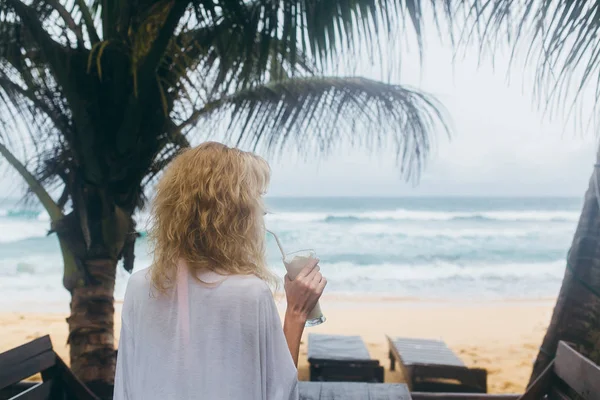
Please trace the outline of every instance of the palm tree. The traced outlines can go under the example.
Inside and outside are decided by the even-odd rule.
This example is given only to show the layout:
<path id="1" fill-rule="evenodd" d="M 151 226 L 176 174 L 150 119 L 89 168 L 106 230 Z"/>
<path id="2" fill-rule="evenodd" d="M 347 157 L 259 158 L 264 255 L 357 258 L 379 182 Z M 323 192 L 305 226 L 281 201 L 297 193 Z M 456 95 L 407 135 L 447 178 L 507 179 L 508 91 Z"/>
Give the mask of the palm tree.
<path id="1" fill-rule="evenodd" d="M 393 139 L 401 169 L 407 178 L 416 175 L 428 151 L 431 135 L 442 118 L 433 98 L 403 87 L 358 77 L 324 76 L 341 56 L 358 48 L 366 40 L 392 38 L 397 20 L 408 20 L 420 36 L 421 12 L 418 1 L 402 0 L 309 1 L 251 0 L 117 0 L 0 0 L 0 109 L 2 113 L 0 152 L 20 174 L 51 216 L 51 233 L 56 233 L 64 259 L 64 287 L 71 292 L 71 313 L 68 319 L 71 366 L 75 373 L 98 393 L 109 396 L 115 368 L 113 291 L 118 260 L 128 272 L 133 268 L 136 233 L 133 215 L 145 202 L 144 191 L 180 149 L 188 146 L 190 133 L 207 139 L 221 120 L 227 122 L 228 141 L 273 153 L 295 143 L 302 150 L 328 151 L 334 144 L 346 141 L 369 147 L 384 145 Z M 23 142 L 30 150 L 17 158 L 16 151 Z M 18 134 L 24 125 L 26 134 Z"/>
<path id="2" fill-rule="evenodd" d="M 536 64 L 535 90 L 547 112 L 554 113 L 564 106 L 568 106 L 569 114 L 575 112 L 586 91 L 592 89 L 597 106 L 600 92 L 600 1 L 502 0 L 471 0 L 457 2 L 452 15 L 466 17 L 467 23 L 459 18 L 466 27 L 461 34 L 466 43 L 478 42 L 482 49 L 494 54 L 501 44 L 509 43 L 515 55 L 523 45 L 526 52 L 525 64 Z M 596 363 L 600 363 L 600 147 L 595 166 L 591 165 L 592 174 L 577 229 L 567 258 L 564 278 L 551 321 L 534 365 L 530 383 L 552 362 L 559 341 L 563 340 L 571 343 Z"/>

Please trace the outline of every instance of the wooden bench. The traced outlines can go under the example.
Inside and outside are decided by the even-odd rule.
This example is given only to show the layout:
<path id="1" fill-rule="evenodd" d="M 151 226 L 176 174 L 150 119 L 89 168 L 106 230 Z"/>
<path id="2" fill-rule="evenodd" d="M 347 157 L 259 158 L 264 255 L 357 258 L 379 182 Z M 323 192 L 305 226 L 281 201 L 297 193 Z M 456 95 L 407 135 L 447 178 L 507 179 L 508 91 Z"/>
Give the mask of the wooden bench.
<path id="1" fill-rule="evenodd" d="M 468 368 L 456 354 L 450 350 L 443 341 L 408 338 L 392 338 L 388 336 L 390 366 L 390 370 L 395 370 L 395 363 L 398 362 L 410 391 L 419 392 L 440 392 L 487 393 L 487 370 L 477 368 Z"/>
<path id="2" fill-rule="evenodd" d="M 531 385 L 519 400 L 538 400 L 546 398 L 553 399 L 567 399 L 582 398 L 585 400 L 600 400 L 600 367 L 576 351 L 565 342 L 559 342 L 555 359 L 549 365 Z"/>
<path id="3" fill-rule="evenodd" d="M 54 351 L 49 336 L 44 336 L 28 343 L 0 354 L 0 399 L 23 400 L 37 399 L 64 400 L 70 399 L 85 400 L 99 400 L 71 371 Z M 23 382 L 23 380 L 33 376 L 41 372 L 42 382 Z"/>
<path id="4" fill-rule="evenodd" d="M 300 400 L 361 400 L 365 399 L 376 400 L 411 400 L 411 395 L 405 384 L 366 383 L 348 382 L 299 382 L 299 386 Z"/>
<path id="5" fill-rule="evenodd" d="M 519 394 L 504 394 L 470 393 L 447 393 L 415 392 L 411 392 L 412 400 L 517 400 L 522 396 Z"/>
<path id="6" fill-rule="evenodd" d="M 299 384 L 299 395 L 300 400 L 361 400 L 365 399 L 376 400 L 518 400 L 521 395 L 513 394 L 488 394 L 466 393 L 434 393 L 410 392 L 405 384 L 368 383 L 346 382 L 301 382 Z"/>
<path id="7" fill-rule="evenodd" d="M 308 359 L 310 366 L 310 381 L 360 382 L 384 382 L 384 377 L 383 367 L 379 365 L 379 361 L 371 358 L 366 346 L 359 336 L 309 334 L 308 341 Z"/>

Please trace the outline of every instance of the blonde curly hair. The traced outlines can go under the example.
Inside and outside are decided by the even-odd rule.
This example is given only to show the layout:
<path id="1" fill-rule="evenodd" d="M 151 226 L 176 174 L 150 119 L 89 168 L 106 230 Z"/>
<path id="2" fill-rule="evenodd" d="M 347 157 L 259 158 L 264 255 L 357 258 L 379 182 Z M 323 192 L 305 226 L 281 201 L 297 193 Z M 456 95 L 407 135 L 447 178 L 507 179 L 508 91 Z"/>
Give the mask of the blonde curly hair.
<path id="1" fill-rule="evenodd" d="M 208 142 L 196 147 L 185 150 L 173 160 L 158 183 L 153 203 L 149 236 L 154 249 L 154 260 L 150 270 L 153 286 L 164 293 L 173 285 L 176 275 L 178 260 L 184 261 L 197 280 L 200 271 L 212 271 L 226 275 L 237 274 L 253 274 L 270 283 L 277 283 L 266 265 L 265 248 L 264 206 L 262 196 L 268 187 L 270 176 L 270 168 L 267 162 L 259 156 L 214 142 Z"/>

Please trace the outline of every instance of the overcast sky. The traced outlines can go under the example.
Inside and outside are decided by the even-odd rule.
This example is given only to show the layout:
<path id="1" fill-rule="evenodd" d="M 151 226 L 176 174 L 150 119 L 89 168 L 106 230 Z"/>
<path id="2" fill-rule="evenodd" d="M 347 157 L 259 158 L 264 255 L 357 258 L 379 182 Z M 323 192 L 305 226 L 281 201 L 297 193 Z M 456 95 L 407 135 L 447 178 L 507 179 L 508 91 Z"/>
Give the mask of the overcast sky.
<path id="1" fill-rule="evenodd" d="M 439 41 L 436 35 L 429 35 L 422 69 L 416 52 L 408 52 L 402 59 L 402 76 L 397 82 L 418 88 L 436 96 L 447 109 L 454 134 L 451 140 L 438 134 L 437 146 L 416 187 L 403 181 L 395 167 L 393 152 L 372 154 L 350 149 L 346 155 L 341 151 L 325 160 L 314 157 L 308 162 L 273 163 L 272 195 L 308 195 L 339 196 L 368 195 L 393 196 L 428 195 L 489 196 L 583 196 L 593 169 L 597 144 L 594 130 L 576 127 L 573 119 L 563 113 L 551 115 L 538 111 L 533 95 L 533 69 L 519 67 L 520 57 L 508 76 L 508 62 L 484 60 L 479 66 L 476 48 L 463 58 L 452 59 L 453 51 Z M 580 121 L 587 122 L 592 111 L 591 107 L 582 110 Z M 364 74 L 374 77 L 379 75 L 365 70 Z M 504 54 L 496 54 L 500 60 Z M 584 103 L 591 106 L 592 100 Z"/>
<path id="2" fill-rule="evenodd" d="M 516 68 L 512 71 L 510 85 L 507 81 L 507 62 L 498 62 L 494 72 L 491 62 L 485 61 L 479 67 L 476 48 L 465 57 L 452 60 L 452 51 L 438 40 L 436 35 L 428 36 L 422 68 L 416 52 L 403 51 L 401 76 L 394 82 L 418 88 L 436 96 L 446 108 L 454 134 L 451 140 L 441 135 L 436 138 L 437 145 L 416 187 L 403 181 L 395 164 L 392 151 L 369 154 L 359 149 L 343 149 L 325 159 L 316 154 L 308 156 L 306 162 L 298 160 L 291 154 L 282 162 L 272 162 L 273 176 L 269 196 L 408 196 L 414 195 L 503 196 L 582 196 L 593 168 L 596 144 L 593 130 L 585 133 L 567 121 L 564 115 L 544 115 L 537 111 L 532 95 L 532 71 Z M 23 187 L 13 173 L 0 180 L 0 191 L 11 196 L 19 195 Z M 375 78 L 380 77 L 378 68 L 363 66 L 358 73 Z"/>

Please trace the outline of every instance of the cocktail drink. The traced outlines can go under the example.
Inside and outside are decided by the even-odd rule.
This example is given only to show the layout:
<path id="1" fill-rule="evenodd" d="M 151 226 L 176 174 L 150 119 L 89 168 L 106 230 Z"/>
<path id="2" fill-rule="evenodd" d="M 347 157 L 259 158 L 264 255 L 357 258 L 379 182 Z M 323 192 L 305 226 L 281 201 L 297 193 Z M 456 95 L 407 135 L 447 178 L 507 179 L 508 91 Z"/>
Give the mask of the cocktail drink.
<path id="1" fill-rule="evenodd" d="M 302 250 L 286 254 L 283 261 L 289 277 L 293 281 L 300 272 L 311 260 L 316 258 L 316 253 L 312 250 Z M 305 326 L 310 327 L 318 325 L 326 321 L 321 310 L 319 302 L 318 302 L 308 316 Z"/>

